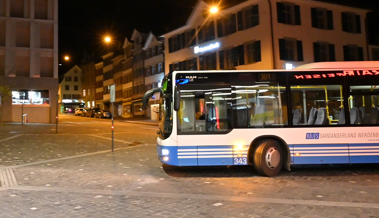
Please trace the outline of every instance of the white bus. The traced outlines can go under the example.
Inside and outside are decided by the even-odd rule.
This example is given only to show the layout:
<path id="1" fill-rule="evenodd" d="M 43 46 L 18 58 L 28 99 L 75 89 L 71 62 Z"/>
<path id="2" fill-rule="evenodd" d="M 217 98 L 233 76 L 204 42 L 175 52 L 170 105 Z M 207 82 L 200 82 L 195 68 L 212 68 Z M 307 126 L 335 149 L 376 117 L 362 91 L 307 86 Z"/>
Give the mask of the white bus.
<path id="1" fill-rule="evenodd" d="M 164 78 L 162 87 L 150 90 L 144 95 L 144 104 L 155 92 L 161 92 L 160 109 L 160 122 L 157 141 L 157 153 L 162 163 L 177 166 L 253 165 L 259 174 L 267 176 L 276 176 L 282 168 L 290 170 L 290 165 L 317 164 L 342 164 L 379 163 L 379 62 L 336 62 L 332 63 L 316 63 L 293 70 L 247 71 L 236 70 L 224 71 L 178 71 L 170 73 Z"/>

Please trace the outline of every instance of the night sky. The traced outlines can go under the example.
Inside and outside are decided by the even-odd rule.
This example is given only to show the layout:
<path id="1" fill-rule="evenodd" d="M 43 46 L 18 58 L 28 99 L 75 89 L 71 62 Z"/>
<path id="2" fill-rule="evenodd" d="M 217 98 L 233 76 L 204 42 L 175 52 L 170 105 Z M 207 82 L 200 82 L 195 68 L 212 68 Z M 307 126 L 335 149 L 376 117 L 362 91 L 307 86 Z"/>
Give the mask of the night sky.
<path id="1" fill-rule="evenodd" d="M 104 35 L 110 34 L 117 42 L 122 43 L 126 37 L 130 38 L 133 30 L 136 29 L 141 32 L 147 32 L 151 31 L 157 36 L 181 26 L 186 22 L 197 0 L 96 0 L 59 0 L 59 63 L 64 64 L 60 68 L 60 74 L 64 73 L 75 64 L 79 64 L 84 54 L 101 53 L 106 49 L 103 40 Z M 332 2 L 379 11 L 379 0 L 319 0 L 326 2 Z M 379 13 L 373 13 L 369 15 L 372 19 L 369 20 L 370 42 L 374 41 L 374 34 L 379 35 Z M 222 4 L 232 4 L 242 0 L 223 0 Z M 66 63 L 62 61 L 64 55 L 69 55 L 71 58 L 70 62 Z"/>

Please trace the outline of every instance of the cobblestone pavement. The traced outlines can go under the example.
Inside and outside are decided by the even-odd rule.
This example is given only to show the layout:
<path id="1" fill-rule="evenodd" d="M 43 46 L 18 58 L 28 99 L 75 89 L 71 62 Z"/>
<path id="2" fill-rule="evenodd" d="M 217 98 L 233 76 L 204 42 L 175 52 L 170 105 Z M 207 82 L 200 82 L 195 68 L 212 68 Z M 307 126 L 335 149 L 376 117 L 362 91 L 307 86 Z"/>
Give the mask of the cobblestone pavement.
<path id="1" fill-rule="evenodd" d="M 12 124 L 0 125 L 0 217 L 195 217 L 372 217 L 379 217 L 379 165 L 304 167 L 294 168 L 291 172 L 283 171 L 279 176 L 272 178 L 258 176 L 250 166 L 238 167 L 190 167 L 180 168 L 163 165 L 157 160 L 155 147 L 156 127 L 117 121 L 115 131 L 114 152 L 111 151 L 111 135 L 108 121 L 101 120 L 97 121 L 86 118 L 76 118 L 77 122 L 66 122 L 63 116 L 56 135 L 55 125 L 40 125 L 30 124 L 23 126 Z"/>

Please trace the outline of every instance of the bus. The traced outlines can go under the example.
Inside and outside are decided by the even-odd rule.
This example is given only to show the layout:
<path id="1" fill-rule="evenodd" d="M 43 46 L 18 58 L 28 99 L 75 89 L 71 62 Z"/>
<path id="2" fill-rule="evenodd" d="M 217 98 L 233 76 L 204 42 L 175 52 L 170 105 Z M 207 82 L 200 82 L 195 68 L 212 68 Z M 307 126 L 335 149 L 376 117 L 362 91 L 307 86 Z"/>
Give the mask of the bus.
<path id="1" fill-rule="evenodd" d="M 147 91 L 143 98 L 144 106 L 153 94 L 160 93 L 159 124 L 157 143 L 157 154 L 162 163 L 175 166 L 211 166 L 234 165 L 254 165 L 255 171 L 264 176 L 276 176 L 282 168 L 288 170 L 295 165 L 329 164 L 362 164 L 379 163 L 379 62 L 364 61 L 362 62 L 322 62 L 310 64 L 290 70 L 267 70 L 261 71 L 237 70 L 203 71 L 175 71 L 166 75 L 162 82 L 162 87 Z"/>

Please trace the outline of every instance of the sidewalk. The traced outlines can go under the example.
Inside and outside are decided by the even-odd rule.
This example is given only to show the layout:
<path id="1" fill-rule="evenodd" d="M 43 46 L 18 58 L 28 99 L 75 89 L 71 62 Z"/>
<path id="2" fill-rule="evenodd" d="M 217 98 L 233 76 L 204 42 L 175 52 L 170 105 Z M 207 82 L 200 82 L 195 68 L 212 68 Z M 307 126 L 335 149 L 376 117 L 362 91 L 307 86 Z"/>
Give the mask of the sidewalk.
<path id="1" fill-rule="evenodd" d="M 114 120 L 117 121 L 129 123 L 133 123 L 149 125 L 153 125 L 158 126 L 159 124 L 159 122 L 154 120 L 149 119 L 142 117 L 126 118 L 119 117 L 115 117 Z"/>

